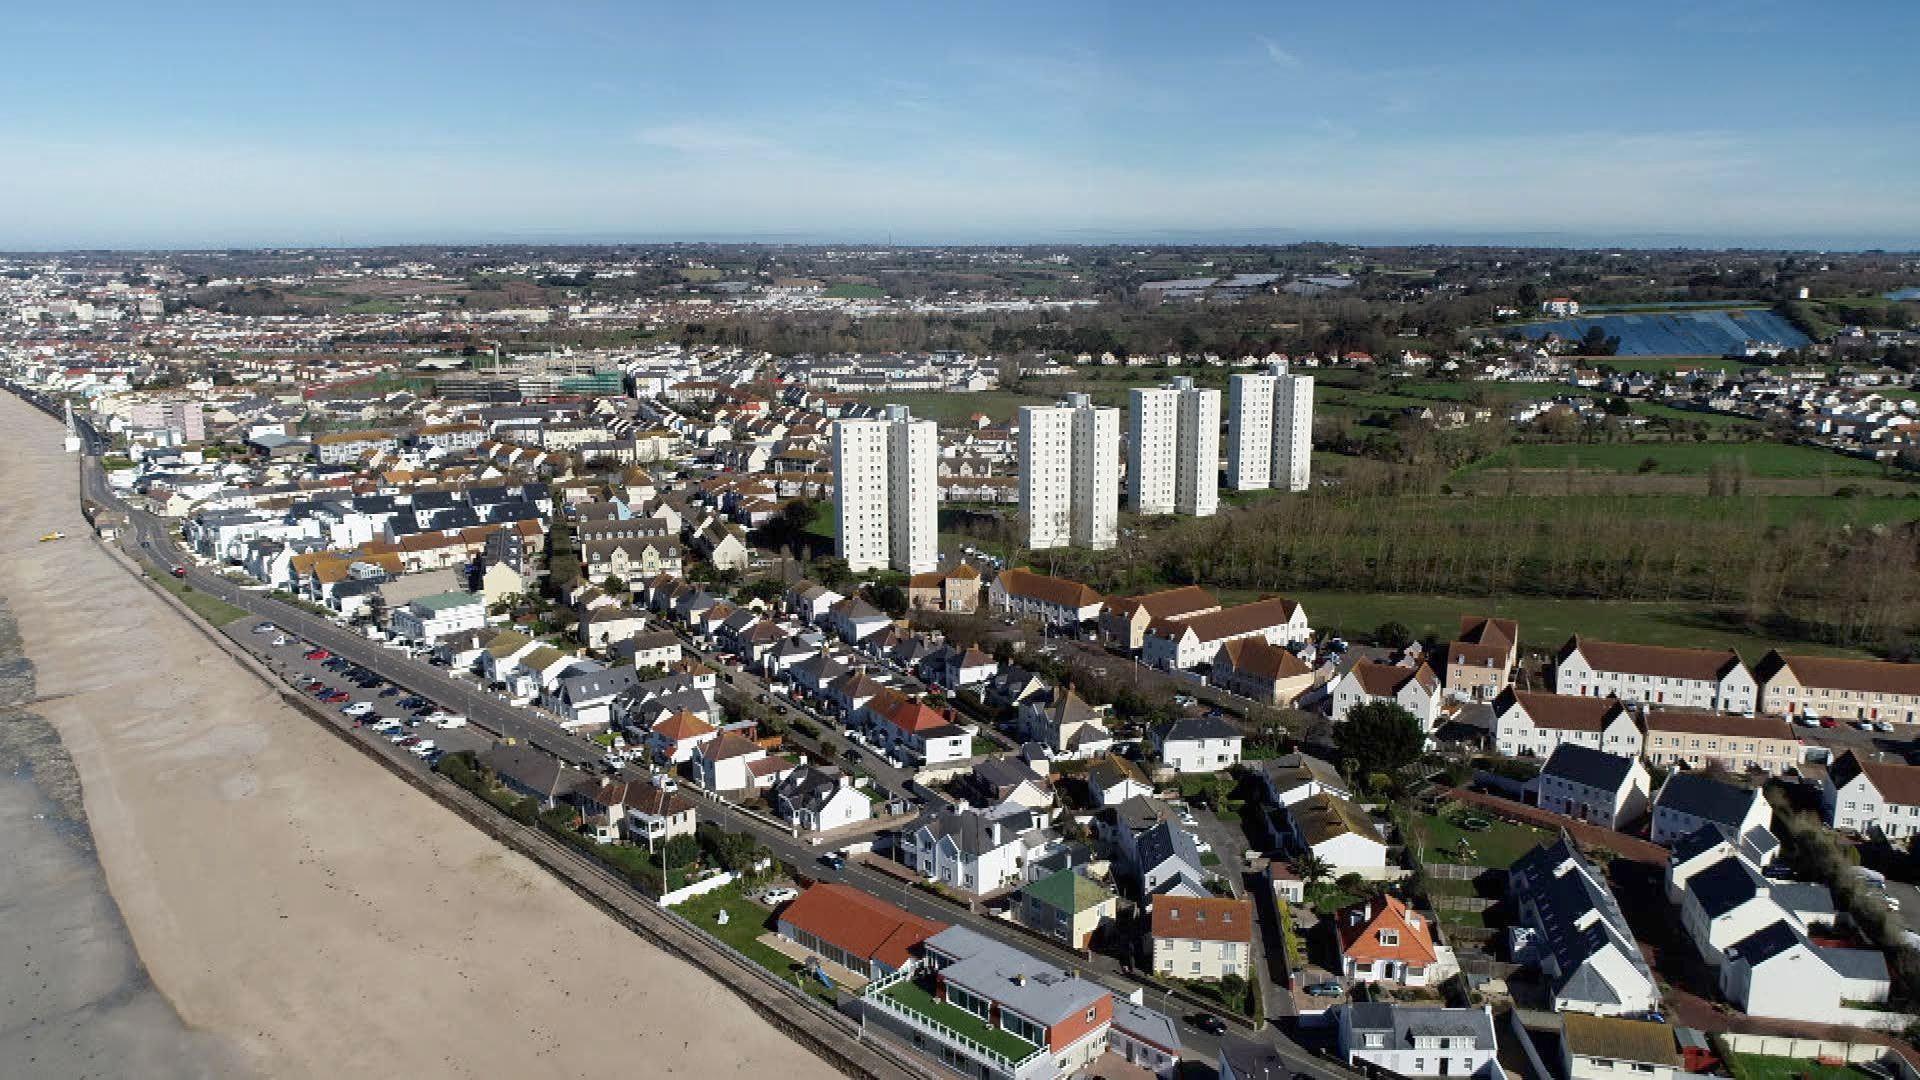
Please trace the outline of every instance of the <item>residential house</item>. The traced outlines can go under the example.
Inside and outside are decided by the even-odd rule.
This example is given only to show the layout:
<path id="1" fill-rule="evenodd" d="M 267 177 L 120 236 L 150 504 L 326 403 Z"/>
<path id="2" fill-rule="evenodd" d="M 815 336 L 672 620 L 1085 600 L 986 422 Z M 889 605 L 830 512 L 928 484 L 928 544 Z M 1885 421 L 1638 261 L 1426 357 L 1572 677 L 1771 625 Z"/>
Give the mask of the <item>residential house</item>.
<path id="1" fill-rule="evenodd" d="M 482 597 L 474 593 L 451 591 L 417 598 L 391 612 L 390 618 L 393 632 L 402 639 L 431 643 L 462 632 L 480 629 L 486 622 L 486 604 Z"/>
<path id="2" fill-rule="evenodd" d="M 1900 843 L 1920 833 L 1920 766 L 1879 762 L 1847 749 L 1828 769 L 1822 784 L 1822 805 L 1828 825 L 1871 837 L 1883 837 Z"/>
<path id="3" fill-rule="evenodd" d="M 1155 732 L 1162 762 L 1177 773 L 1184 774 L 1218 772 L 1238 764 L 1242 757 L 1244 737 L 1237 725 L 1223 717 L 1199 716 L 1179 719 Z"/>
<path id="4" fill-rule="evenodd" d="M 1676 1080 L 1677 1075 L 1686 1072 L 1677 1046 L 1674 1028 L 1667 1022 L 1569 1012 L 1561 1014 L 1560 1063 L 1564 1080 L 1616 1080 L 1624 1074 L 1648 1080 Z"/>
<path id="5" fill-rule="evenodd" d="M 1563 743 L 1580 745 L 1629 758 L 1642 755 L 1643 735 L 1629 710 L 1619 700 L 1507 689 L 1502 691 L 1493 703 L 1494 743 L 1499 752 L 1510 757 L 1547 757 Z"/>
<path id="6" fill-rule="evenodd" d="M 1042 810 L 1053 806 L 1055 796 L 1049 776 L 1017 758 L 991 757 L 976 763 L 964 779 L 963 784 L 977 804 L 986 807 L 995 807 L 1011 802 L 1032 810 Z"/>
<path id="7" fill-rule="evenodd" d="M 1651 970 L 1601 869 L 1583 856 L 1565 833 L 1553 843 L 1539 845 L 1508 869 L 1507 900 L 1514 914 L 1509 951 L 1518 964 L 1537 965 L 1548 980 L 1553 1010 L 1615 1016 L 1640 1014 L 1659 1007 L 1660 995 Z"/>
<path id="8" fill-rule="evenodd" d="M 1703 774 L 1675 771 L 1668 778 L 1654 799 L 1650 837 L 1654 843 L 1671 848 L 1681 839 L 1708 825 L 1717 826 L 1729 837 L 1744 837 L 1756 829 L 1766 829 L 1772 821 L 1772 811 L 1760 788 L 1735 785 Z"/>
<path id="9" fill-rule="evenodd" d="M 664 790 L 650 779 L 614 779 L 601 782 L 597 788 L 583 788 L 575 799 L 599 842 L 629 839 L 653 849 L 654 845 L 679 836 L 693 836 L 696 829 L 696 811 L 691 801 L 677 792 Z"/>
<path id="10" fill-rule="evenodd" d="M 1380 894 L 1339 910 L 1333 917 L 1341 964 L 1341 974 L 1354 981 L 1395 983 L 1406 986 L 1434 985 L 1449 974 L 1452 965 L 1441 966 L 1441 950 L 1434 938 L 1432 921 L 1390 894 Z"/>
<path id="11" fill-rule="evenodd" d="M 1647 809 L 1650 778 L 1645 766 L 1636 758 L 1627 758 L 1573 743 L 1563 743 L 1552 752 L 1539 774 L 1525 786 L 1528 801 L 1549 811 L 1616 830 L 1640 817 Z"/>
<path id="12" fill-rule="evenodd" d="M 647 624 L 647 613 L 642 609 L 613 604 L 595 607 L 581 615 L 577 627 L 577 632 L 582 643 L 595 648 L 608 648 L 616 642 L 625 641 L 644 629 Z"/>
<path id="13" fill-rule="evenodd" d="M 650 730 L 647 741 L 654 755 L 665 762 L 680 764 L 691 760 L 696 750 L 707 742 L 718 738 L 718 730 L 712 725 L 684 709 L 654 723 Z"/>
<path id="14" fill-rule="evenodd" d="M 1373 1067 L 1401 1077 L 1418 1078 L 1447 1076 L 1477 1080 L 1504 1080 L 1505 1074 L 1499 1063 L 1496 1033 L 1489 1006 L 1463 1008 L 1399 1005 L 1383 1002 L 1357 1002 L 1336 1007 L 1337 1043 L 1342 1061 L 1370 1073 Z"/>
<path id="15" fill-rule="evenodd" d="M 896 761 L 918 765 L 931 765 L 963 760 L 971 756 L 972 734 L 952 721 L 951 717 L 892 689 L 883 689 L 854 714 L 853 726 L 865 729 L 878 747 Z"/>
<path id="16" fill-rule="evenodd" d="M 1644 717 L 1646 756 L 1654 765 L 1700 768 L 1715 764 L 1730 771 L 1753 770 L 1777 776 L 1799 765 L 1803 758 L 1803 745 L 1784 718 L 1762 714 L 1753 716 L 1678 709 L 1650 709 Z"/>
<path id="17" fill-rule="evenodd" d="M 898 841 L 899 861 L 929 880 L 984 896 L 1023 883 L 1028 865 L 1037 860 L 1053 840 L 1041 828 L 1032 811 L 1013 805 L 1005 805 L 984 812 L 970 807 L 932 809 L 902 831 Z"/>
<path id="18" fill-rule="evenodd" d="M 1556 662 L 1555 690 L 1561 694 L 1615 698 L 1652 705 L 1748 713 L 1755 709 L 1758 691 L 1753 677 L 1735 651 L 1663 647 L 1600 641 L 1574 636 L 1561 650 Z"/>
<path id="19" fill-rule="evenodd" d="M 1098 807 L 1115 807 L 1131 798 L 1152 795 L 1153 788 L 1139 767 L 1125 758 L 1110 752 L 1097 758 L 1088 768 L 1085 778 L 1091 800 Z"/>
<path id="20" fill-rule="evenodd" d="M 1144 898 L 1166 893 L 1191 896 L 1210 896 L 1205 883 L 1210 876 L 1194 835 L 1172 821 L 1162 819 L 1130 837 L 1124 847 L 1139 885 L 1139 895 Z"/>
<path id="21" fill-rule="evenodd" d="M 1150 939 L 1153 970 L 1161 976 L 1187 980 L 1217 981 L 1230 975 L 1246 978 L 1256 975 L 1252 962 L 1253 908 L 1249 901 L 1228 898 L 1155 895 L 1150 900 L 1151 920 Z"/>
<path id="22" fill-rule="evenodd" d="M 1272 645 L 1290 645 L 1307 641 L 1312 633 L 1304 610 L 1297 602 L 1281 597 L 1275 597 L 1179 619 L 1156 619 L 1148 625 L 1141 648 L 1141 661 L 1164 670 L 1188 670 L 1213 661 L 1219 654 L 1221 646 L 1230 641 L 1259 638 Z"/>
<path id="23" fill-rule="evenodd" d="M 608 649 L 615 659 L 631 664 L 637 671 L 652 668 L 664 669 L 680 661 L 683 655 L 680 639 L 669 630 L 637 633 L 615 640 Z"/>
<path id="24" fill-rule="evenodd" d="M 1777 649 L 1768 653 L 1755 670 L 1761 711 L 1778 715 L 1909 723 L 1920 723 L 1920 664 L 1782 654 Z"/>
<path id="25" fill-rule="evenodd" d="M 1411 666 L 1393 665 L 1360 659 L 1335 683 L 1331 698 L 1333 719 L 1337 722 L 1343 721 L 1351 710 L 1367 703 L 1386 702 L 1401 706 L 1413 715 L 1425 732 L 1431 732 L 1438 720 L 1441 688 L 1439 681 L 1424 663 Z"/>
<path id="26" fill-rule="evenodd" d="M 949 926 L 913 914 L 852 887 L 838 883 L 822 882 L 812 885 L 778 912 L 775 922 L 776 933 L 807 950 L 862 977 L 875 980 L 911 965 L 921 944 Z"/>
<path id="27" fill-rule="evenodd" d="M 1107 725 L 1111 709 L 1107 706 L 1094 707 L 1085 702 L 1072 687 L 1052 688 L 1050 698 L 1033 697 L 1020 707 L 1017 724 L 1021 739 L 1042 744 L 1053 758 L 1071 760 L 1086 760 L 1107 753 L 1114 746 L 1114 738 Z"/>
<path id="28" fill-rule="evenodd" d="M 1857 1025 L 1876 1015 L 1869 1006 L 1888 1001 L 1891 984 L 1885 957 L 1876 950 L 1817 945 L 1788 920 L 1782 919 L 1727 948 L 1720 970 L 1720 991 L 1739 1011 L 1753 1017 L 1774 1017 L 1806 1022 Z M 1870 1008 L 1849 1007 L 1848 1002 L 1866 1003 Z"/>
<path id="29" fill-rule="evenodd" d="M 1109 600 L 1098 618 L 1103 639 L 1131 651 L 1141 650 L 1148 626 L 1156 620 L 1176 622 L 1195 616 L 1219 611 L 1222 607 L 1212 594 L 1200 586 L 1182 586 L 1140 596 Z"/>
<path id="30" fill-rule="evenodd" d="M 1075 949 L 1089 948 L 1095 935 L 1118 917 L 1118 898 L 1112 891 L 1086 877 L 1076 869 L 1064 868 L 1034 881 L 1023 888 L 1015 913 L 1022 925 Z"/>
<path id="31" fill-rule="evenodd" d="M 1298 850 L 1318 856 L 1338 875 L 1350 872 L 1379 877 L 1386 867 L 1387 847 L 1378 829 L 1362 809 L 1342 796 L 1323 791 L 1297 801 L 1287 808 L 1290 839 Z"/>
<path id="32" fill-rule="evenodd" d="M 970 564 L 962 562 L 950 571 L 935 571 L 912 575 L 908 584 L 908 602 L 913 609 L 951 613 L 972 613 L 978 610 L 982 589 L 980 573 Z"/>
<path id="33" fill-rule="evenodd" d="M 956 691 L 972 687 L 981 687 L 998 671 L 998 663 L 991 657 L 972 646 L 964 649 L 944 645 L 920 663 L 919 671 L 922 678 L 930 684 L 949 691 Z"/>
<path id="34" fill-rule="evenodd" d="M 638 683 L 637 674 L 633 668 L 617 667 L 576 671 L 559 679 L 550 694 L 543 697 L 543 705 L 560 717 L 567 730 L 604 729 L 612 723 L 614 706 L 620 695 Z"/>
<path id="35" fill-rule="evenodd" d="M 521 796 L 534 798 L 543 808 L 552 809 L 591 781 L 588 775 L 535 748 L 520 744 L 496 743 L 478 755 L 478 761 L 507 789 Z"/>
<path id="36" fill-rule="evenodd" d="M 769 755 L 767 748 L 739 734 L 726 732 L 713 739 L 695 745 L 689 762 L 703 786 L 712 791 L 731 792 L 765 791 L 775 786 L 780 779 L 795 769 L 795 764 L 783 757 Z"/>
<path id="37" fill-rule="evenodd" d="M 1284 809 L 1304 799 L 1325 792 L 1341 798 L 1352 797 L 1348 785 L 1336 767 L 1320 758 L 1301 752 L 1294 753 L 1251 763 L 1273 806 Z"/>
<path id="38" fill-rule="evenodd" d="M 1210 684 L 1229 693 L 1264 704 L 1286 706 L 1316 685 L 1316 673 L 1288 648 L 1271 644 L 1260 638 L 1244 638 L 1223 643 L 1214 659 L 1208 678 Z"/>
<path id="39" fill-rule="evenodd" d="M 984 689 L 984 699 L 989 706 L 997 708 L 1019 708 L 1028 701 L 1051 692 L 1051 685 L 1043 677 L 1016 666 L 1008 666 L 989 679 Z"/>
<path id="40" fill-rule="evenodd" d="M 989 605 L 994 610 L 1022 618 L 1031 618 L 1055 627 L 1077 626 L 1097 618 L 1103 606 L 1101 595 L 1081 583 L 1040 574 L 1021 568 L 1014 568 L 999 572 L 989 588 Z"/>
<path id="41" fill-rule="evenodd" d="M 769 796 L 769 803 L 775 815 L 805 831 L 816 832 L 839 828 L 869 820 L 872 816 L 872 801 L 864 791 L 856 787 L 848 774 L 831 765 L 802 764 L 781 778 L 773 787 Z"/>
<path id="42" fill-rule="evenodd" d="M 1480 616 L 1461 616 L 1458 636 L 1447 647 L 1445 661 L 1445 681 L 1447 689 L 1456 695 L 1473 701 L 1491 701 L 1508 688 L 1517 655 L 1519 636 L 1517 621 Z"/>

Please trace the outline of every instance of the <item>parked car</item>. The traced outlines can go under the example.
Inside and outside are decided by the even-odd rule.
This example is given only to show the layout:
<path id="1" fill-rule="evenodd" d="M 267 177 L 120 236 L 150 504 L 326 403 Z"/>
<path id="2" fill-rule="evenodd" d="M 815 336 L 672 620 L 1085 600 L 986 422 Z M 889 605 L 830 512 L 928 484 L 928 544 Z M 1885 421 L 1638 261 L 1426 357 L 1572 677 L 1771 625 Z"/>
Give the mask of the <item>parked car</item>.
<path id="1" fill-rule="evenodd" d="M 343 706 L 340 710 L 343 714 L 350 716 L 362 716 L 373 711 L 373 706 L 365 702 L 353 702 Z"/>
<path id="2" fill-rule="evenodd" d="M 798 891 L 790 887 L 774 887 L 766 890 L 760 895 L 760 900 L 770 906 L 777 906 L 790 902 L 798 897 Z"/>
<path id="3" fill-rule="evenodd" d="M 303 655 L 305 659 L 315 661 L 324 661 L 330 658 L 332 654 L 324 648 L 315 647 L 306 651 Z"/>
<path id="4" fill-rule="evenodd" d="M 270 622 L 262 622 L 252 627 L 252 632 L 256 634 L 262 634 L 274 632 L 276 628 L 274 624 Z"/>
<path id="5" fill-rule="evenodd" d="M 344 691 L 336 690 L 326 696 L 323 700 L 330 704 L 339 704 L 350 700 L 350 695 Z"/>
<path id="6" fill-rule="evenodd" d="M 1306 993 L 1311 996 L 1322 997 L 1338 997 L 1342 995 L 1343 991 L 1339 983 L 1329 981 L 1312 984 L 1306 987 Z"/>
<path id="7" fill-rule="evenodd" d="M 379 691 L 378 696 L 382 698 L 389 698 L 400 694 L 399 687 L 389 686 Z"/>
<path id="8" fill-rule="evenodd" d="M 1819 722 L 1820 727 L 1827 729 L 1834 729 L 1837 725 L 1835 720 L 1831 718 L 1821 718 Z"/>
<path id="9" fill-rule="evenodd" d="M 186 576 L 186 569 L 180 565 L 173 565 L 169 571 L 172 576 L 177 579 L 184 579 Z"/>
<path id="10" fill-rule="evenodd" d="M 1197 1013 L 1189 1017 L 1189 1023 L 1195 1028 L 1208 1034 L 1218 1036 L 1226 1034 L 1227 1026 L 1223 1020 L 1211 1014 Z"/>

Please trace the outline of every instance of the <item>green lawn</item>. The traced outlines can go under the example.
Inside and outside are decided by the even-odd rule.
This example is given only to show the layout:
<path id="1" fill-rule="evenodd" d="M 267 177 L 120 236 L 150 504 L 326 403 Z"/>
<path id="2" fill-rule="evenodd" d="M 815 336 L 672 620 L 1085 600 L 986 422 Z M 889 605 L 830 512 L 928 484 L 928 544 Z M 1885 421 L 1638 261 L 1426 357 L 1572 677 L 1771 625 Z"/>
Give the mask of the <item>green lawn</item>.
<path id="1" fill-rule="evenodd" d="M 789 982 L 795 982 L 811 993 L 831 1003 L 834 999 L 828 991 L 816 981 L 799 973 L 799 965 L 789 957 L 761 942 L 759 938 L 770 929 L 771 916 L 769 911 L 746 897 L 737 885 L 729 885 L 709 893 L 687 899 L 673 909 L 690 922 L 723 941 L 756 963 Z M 722 926 L 717 919 L 721 910 L 728 911 L 728 922 Z"/>
<path id="2" fill-rule="evenodd" d="M 954 426 L 965 424 L 976 413 L 984 414 L 997 423 L 1007 423 L 1016 417 L 1018 408 L 1024 405 L 1052 405 L 1058 400 L 1051 395 L 992 390 L 975 392 L 912 392 L 893 394 L 863 395 L 859 400 L 880 404 L 898 404 L 908 406 L 915 417 L 935 420 L 943 425 Z"/>
<path id="3" fill-rule="evenodd" d="M 151 579 L 176 596 L 193 612 L 214 626 L 222 626 L 246 615 L 245 611 L 213 596 L 195 589 L 191 586 L 166 574 L 148 574 Z"/>
<path id="4" fill-rule="evenodd" d="M 1539 844 L 1553 839 L 1546 831 L 1505 821 L 1449 800 L 1437 814 L 1408 814 L 1408 822 L 1420 845 L 1426 862 L 1472 863 L 1503 870 Z M 1475 814 L 1489 822 L 1489 827 L 1481 831 L 1466 830 L 1458 824 L 1462 819 Z M 1475 857 L 1468 860 L 1458 848 L 1463 841 L 1472 845 Z M 1467 886 L 1471 883 L 1448 881 L 1447 885 Z M 1473 895 L 1469 888 L 1460 895 Z"/>
<path id="5" fill-rule="evenodd" d="M 951 1029 L 988 1047 L 1016 1063 L 1033 1054 L 1038 1047 L 1007 1031 L 992 1027 L 973 1013 L 934 999 L 929 992 L 912 980 L 905 980 L 883 991 L 886 996 L 914 1011 L 936 1020 Z"/>
<path id="6" fill-rule="evenodd" d="M 1303 607 L 1315 628 L 1332 627 L 1347 635 L 1366 635 L 1386 621 L 1400 621 L 1420 637 L 1431 634 L 1443 641 L 1452 640 L 1462 614 L 1491 615 L 1518 619 L 1523 648 L 1556 649 L 1576 632 L 1595 638 L 1645 644 L 1737 649 L 1753 663 L 1774 646 L 1798 652 L 1842 656 L 1867 656 L 1865 652 L 1775 639 L 1722 626 L 1710 613 L 1686 603 L 1620 602 L 1532 597 L 1498 598 L 1320 592 L 1289 592 Z M 1247 591 L 1221 590 L 1222 603 L 1252 599 L 1256 594 Z"/>
<path id="7" fill-rule="evenodd" d="M 823 294 L 830 298 L 869 299 L 880 298 L 886 295 L 883 289 L 872 285 L 849 283 L 840 283 L 829 286 Z"/>
<path id="8" fill-rule="evenodd" d="M 1306 905 L 1323 917 L 1331 916 L 1340 909 L 1358 902 L 1362 898 L 1358 895 L 1346 892 L 1329 882 L 1322 882 L 1305 887 Z"/>
<path id="9" fill-rule="evenodd" d="M 1865 1075 L 1850 1066 L 1826 1065 L 1813 1060 L 1751 1054 L 1731 1053 L 1728 1064 L 1736 1080 L 1853 1080 L 1858 1080 Z"/>
<path id="10" fill-rule="evenodd" d="M 1571 467 L 1579 470 L 1630 474 L 1644 471 L 1670 475 L 1705 475 L 1715 463 L 1743 464 L 1750 475 L 1760 477 L 1881 476 L 1887 471 L 1878 463 L 1845 456 L 1812 447 L 1768 442 L 1744 443 L 1646 443 L 1578 444 L 1542 443 L 1516 444 L 1473 464 L 1469 469 L 1499 469 L 1511 463 L 1522 469 L 1562 470 Z M 1650 461 L 1654 468 L 1643 468 Z"/>

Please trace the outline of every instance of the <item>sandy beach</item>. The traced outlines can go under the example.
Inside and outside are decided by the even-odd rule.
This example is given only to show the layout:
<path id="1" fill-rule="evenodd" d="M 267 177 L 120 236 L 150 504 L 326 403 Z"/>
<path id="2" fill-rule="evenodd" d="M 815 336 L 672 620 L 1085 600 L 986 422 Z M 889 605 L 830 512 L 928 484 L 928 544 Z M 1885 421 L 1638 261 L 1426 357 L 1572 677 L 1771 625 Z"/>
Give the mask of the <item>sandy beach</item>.
<path id="1" fill-rule="evenodd" d="M 785 1080 L 838 1075 L 745 1007 L 712 978 L 629 934 L 574 895 L 288 708 L 98 548 L 78 512 L 74 459 L 60 453 L 58 426 L 5 393 L 0 397 L 0 581 L 37 679 L 33 711 L 50 723 L 73 759 L 100 867 L 151 985 L 172 1008 L 157 1021 L 185 1030 L 155 1034 L 197 1061 L 185 1074 L 293 1076 L 623 1077 L 777 1072 Z M 27 940 L 75 934 L 69 923 L 110 916 L 69 909 L 24 926 Z M 11 1056 L 8 1075 L 81 1075 L 72 1068 L 17 1072 Z M 72 538 L 43 545 L 36 538 L 58 527 Z M 18 793 L 3 804 L 10 814 L 30 801 Z M 23 1021 L 9 1001 L 9 1030 Z"/>

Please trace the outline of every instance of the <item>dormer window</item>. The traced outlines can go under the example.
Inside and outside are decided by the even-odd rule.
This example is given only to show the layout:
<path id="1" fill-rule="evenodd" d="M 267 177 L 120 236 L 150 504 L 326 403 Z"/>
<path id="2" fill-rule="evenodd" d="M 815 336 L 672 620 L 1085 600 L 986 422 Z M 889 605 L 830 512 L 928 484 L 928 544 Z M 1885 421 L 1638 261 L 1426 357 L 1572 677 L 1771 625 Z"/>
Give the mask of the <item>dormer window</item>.
<path id="1" fill-rule="evenodd" d="M 1398 942 L 1398 933 L 1394 930 L 1381 930 L 1378 934 L 1378 939 L 1382 945 L 1391 946 L 1397 946 Z"/>

